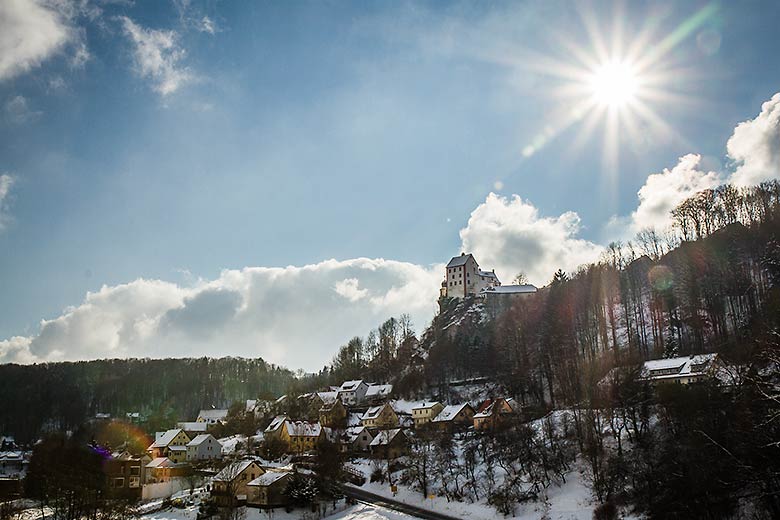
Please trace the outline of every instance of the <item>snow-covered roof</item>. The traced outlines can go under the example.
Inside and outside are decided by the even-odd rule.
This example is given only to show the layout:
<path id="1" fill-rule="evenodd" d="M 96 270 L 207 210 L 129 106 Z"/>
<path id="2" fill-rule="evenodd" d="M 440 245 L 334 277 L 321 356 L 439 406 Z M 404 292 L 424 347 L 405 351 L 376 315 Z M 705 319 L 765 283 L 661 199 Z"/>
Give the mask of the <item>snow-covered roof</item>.
<path id="1" fill-rule="evenodd" d="M 249 460 L 243 460 L 241 461 L 233 462 L 221 470 L 213 479 L 214 481 L 229 482 L 233 480 L 250 466 L 255 461 Z"/>
<path id="2" fill-rule="evenodd" d="M 388 384 L 372 384 L 368 386 L 366 394 L 366 398 L 377 397 L 383 397 L 389 395 L 392 391 L 394 385 Z"/>
<path id="3" fill-rule="evenodd" d="M 280 404 L 284 402 L 287 398 L 287 395 L 285 394 L 276 399 L 275 402 L 276 404 Z"/>
<path id="4" fill-rule="evenodd" d="M 329 404 L 333 404 L 336 400 L 338 395 L 338 391 L 329 391 L 325 392 L 317 392 L 317 394 L 324 404 L 328 405 Z"/>
<path id="5" fill-rule="evenodd" d="M 711 362 L 717 358 L 717 354 L 713 353 L 709 354 L 704 354 L 664 359 L 648 360 L 643 363 L 642 377 L 653 379 L 663 379 L 702 374 L 710 367 Z"/>
<path id="6" fill-rule="evenodd" d="M 264 431 L 265 432 L 273 432 L 280 428 L 287 419 L 287 415 L 279 415 L 274 418 Z"/>
<path id="7" fill-rule="evenodd" d="M 163 448 L 168 446 L 175 438 L 179 433 L 183 431 L 181 428 L 177 428 L 168 430 L 157 437 L 150 447 L 151 448 Z"/>
<path id="8" fill-rule="evenodd" d="M 535 293 L 538 289 L 533 285 L 528 284 L 524 285 L 504 285 L 492 287 L 488 287 L 483 290 L 487 293 L 506 294 L 526 294 Z"/>
<path id="9" fill-rule="evenodd" d="M 175 463 L 166 457 L 159 457 L 154 459 L 145 466 L 148 468 L 167 468 L 176 467 L 181 464 Z"/>
<path id="10" fill-rule="evenodd" d="M 421 410 L 428 409 L 432 408 L 437 405 L 440 405 L 441 403 L 434 401 L 424 401 L 419 404 L 418 405 L 413 407 L 412 410 Z"/>
<path id="11" fill-rule="evenodd" d="M 198 446 L 204 442 L 206 442 L 209 438 L 213 438 L 214 437 L 210 434 L 201 434 L 196 436 L 193 440 L 188 443 L 188 446 Z M 219 445 L 219 442 L 215 440 Z"/>
<path id="12" fill-rule="evenodd" d="M 228 413 L 228 409 L 205 409 L 200 411 L 198 416 L 199 418 L 217 420 L 221 420 L 227 417 Z"/>
<path id="13" fill-rule="evenodd" d="M 269 486 L 278 481 L 290 475 L 290 472 L 272 471 L 268 471 L 248 483 L 247 482 L 247 486 Z"/>
<path id="14" fill-rule="evenodd" d="M 460 256 L 456 256 L 452 258 L 449 262 L 446 267 L 448 268 L 461 266 L 466 264 L 469 258 L 473 258 L 472 253 L 466 254 L 462 253 Z"/>
<path id="15" fill-rule="evenodd" d="M 391 443 L 395 438 L 399 434 L 404 435 L 399 427 L 394 429 L 386 430 L 380 430 L 371 442 L 369 446 L 378 446 L 387 445 Z"/>
<path id="16" fill-rule="evenodd" d="M 205 432 L 208 426 L 205 422 L 178 422 L 177 427 L 190 432 Z"/>
<path id="17" fill-rule="evenodd" d="M 355 427 L 350 427 L 344 430 L 341 438 L 342 442 L 350 444 L 354 442 L 361 434 L 365 432 L 367 434 L 373 439 L 373 437 L 368 429 L 362 426 Z"/>
<path id="18" fill-rule="evenodd" d="M 304 421 L 287 421 L 285 425 L 287 429 L 287 433 L 291 436 L 308 437 L 319 437 L 322 432 L 322 426 L 318 423 L 312 423 Z"/>
<path id="19" fill-rule="evenodd" d="M 363 414 L 362 418 L 363 420 L 370 419 L 376 419 L 380 414 L 382 410 L 386 405 L 377 406 L 371 407 Z"/>
<path id="20" fill-rule="evenodd" d="M 447 422 L 453 420 L 465 407 L 470 406 L 467 402 L 462 404 L 452 405 L 447 405 L 431 422 Z"/>
<path id="21" fill-rule="evenodd" d="M 363 385 L 363 380 L 352 380 L 343 382 L 339 389 L 339 392 L 352 391 L 356 390 L 362 383 Z"/>
<path id="22" fill-rule="evenodd" d="M 495 273 L 491 271 L 484 271 L 480 269 L 479 271 L 479 275 L 484 277 L 495 278 L 496 280 L 498 279 Z"/>
<path id="23" fill-rule="evenodd" d="M 168 450 L 169 449 L 171 451 L 186 451 L 188 447 L 184 446 L 176 445 L 174 446 L 169 446 Z"/>

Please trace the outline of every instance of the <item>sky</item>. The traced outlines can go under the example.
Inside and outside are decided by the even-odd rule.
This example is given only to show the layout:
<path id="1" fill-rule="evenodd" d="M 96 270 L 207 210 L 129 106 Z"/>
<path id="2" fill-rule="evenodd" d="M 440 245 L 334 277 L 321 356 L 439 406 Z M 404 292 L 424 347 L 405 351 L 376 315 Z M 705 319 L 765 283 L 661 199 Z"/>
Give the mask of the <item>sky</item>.
<path id="1" fill-rule="evenodd" d="M 363 335 L 389 317 L 408 312 L 419 332 L 433 317 L 445 262 L 462 251 L 473 252 L 483 269 L 494 269 L 506 284 L 520 271 L 541 288 L 559 267 L 569 272 L 598 259 L 609 242 L 629 239 L 642 228 L 666 229 L 671 208 L 693 192 L 727 182 L 745 186 L 777 177 L 780 170 L 780 39 L 778 2 L 577 2 L 557 0 L 519 2 L 267 2 L 83 0 L 7 0 L 0 3 L 0 362 L 35 362 L 116 357 L 255 356 L 296 369 L 317 370 L 353 335 Z"/>

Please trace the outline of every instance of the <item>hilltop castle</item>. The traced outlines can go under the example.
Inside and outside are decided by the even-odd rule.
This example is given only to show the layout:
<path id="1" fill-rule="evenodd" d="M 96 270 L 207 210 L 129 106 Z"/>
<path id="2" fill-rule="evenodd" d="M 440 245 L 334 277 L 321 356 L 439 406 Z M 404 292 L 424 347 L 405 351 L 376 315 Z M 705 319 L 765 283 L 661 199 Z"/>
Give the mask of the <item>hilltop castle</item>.
<path id="1" fill-rule="evenodd" d="M 445 279 L 442 283 L 439 296 L 459 299 L 471 296 L 485 297 L 489 299 L 504 299 L 497 296 L 513 297 L 517 295 L 529 294 L 537 292 L 537 288 L 531 284 L 519 285 L 502 285 L 494 270 L 490 271 L 483 271 L 472 254 L 461 253 L 461 255 L 451 258 L 445 269 Z"/>

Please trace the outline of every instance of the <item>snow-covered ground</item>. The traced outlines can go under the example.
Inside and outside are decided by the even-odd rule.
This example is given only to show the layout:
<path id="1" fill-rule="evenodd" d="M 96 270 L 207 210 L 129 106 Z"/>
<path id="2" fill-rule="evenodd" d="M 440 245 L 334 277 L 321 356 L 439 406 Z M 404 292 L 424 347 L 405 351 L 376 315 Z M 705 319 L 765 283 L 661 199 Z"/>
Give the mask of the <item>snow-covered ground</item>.
<path id="1" fill-rule="evenodd" d="M 287 514 L 283 509 L 265 510 L 254 508 L 246 508 L 245 520 L 312 520 L 316 519 L 339 520 L 413 520 L 414 517 L 394 511 L 371 505 L 359 504 L 348 508 L 343 502 L 337 505 L 336 511 L 329 510 L 323 515 L 300 509 Z M 183 509 L 172 509 L 145 515 L 141 518 L 149 520 L 195 520 L 197 512 L 196 506 Z"/>

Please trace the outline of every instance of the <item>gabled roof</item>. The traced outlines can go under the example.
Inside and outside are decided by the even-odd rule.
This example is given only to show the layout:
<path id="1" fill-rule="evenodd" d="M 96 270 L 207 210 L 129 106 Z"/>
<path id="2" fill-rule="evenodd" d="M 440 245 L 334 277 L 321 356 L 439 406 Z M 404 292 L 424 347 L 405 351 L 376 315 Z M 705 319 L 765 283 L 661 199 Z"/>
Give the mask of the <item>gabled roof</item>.
<path id="1" fill-rule="evenodd" d="M 210 434 L 200 434 L 187 444 L 187 446 L 198 446 L 203 443 L 207 441 L 210 438 L 214 438 L 215 442 L 221 446 L 221 444 Z"/>
<path id="2" fill-rule="evenodd" d="M 512 407 L 507 403 L 506 399 L 502 398 L 496 398 L 498 399 L 489 400 L 485 401 L 480 407 L 478 411 L 474 416 L 475 419 L 486 418 L 491 416 L 496 413 L 501 413 L 503 407 L 498 406 L 503 402 L 508 404 L 507 405 L 512 411 Z"/>
<path id="3" fill-rule="evenodd" d="M 386 404 L 370 407 L 364 414 L 361 419 L 363 420 L 370 419 L 376 419 L 380 414 L 382 410 L 386 406 L 390 406 Z"/>
<path id="4" fill-rule="evenodd" d="M 399 434 L 403 436 L 402 430 L 399 427 L 394 429 L 386 430 L 379 431 L 372 441 L 371 440 L 370 446 L 378 446 L 389 445 Z"/>
<path id="5" fill-rule="evenodd" d="M 488 287 L 483 290 L 487 293 L 506 294 L 527 294 L 536 293 L 537 289 L 535 286 L 528 284 L 524 285 L 504 285 L 492 287 Z"/>
<path id="6" fill-rule="evenodd" d="M 163 448 L 168 446 L 175 438 L 179 433 L 184 431 L 180 428 L 175 428 L 177 429 L 172 429 L 165 432 L 151 444 L 149 448 Z"/>
<path id="7" fill-rule="evenodd" d="M 227 417 L 228 413 L 228 409 L 205 409 L 200 411 L 198 417 L 201 418 L 206 419 L 221 420 Z"/>
<path id="8" fill-rule="evenodd" d="M 355 391 L 361 384 L 364 384 L 363 380 L 352 380 L 343 382 L 339 389 L 339 392 L 351 391 Z"/>
<path id="9" fill-rule="evenodd" d="M 159 457 L 154 459 L 145 466 L 148 468 L 169 468 L 182 466 L 183 464 L 173 462 L 169 458 L 165 457 Z"/>
<path id="10" fill-rule="evenodd" d="M 328 391 L 326 392 L 317 392 L 317 394 L 322 401 L 326 405 L 333 405 L 338 397 L 338 391 Z"/>
<path id="11" fill-rule="evenodd" d="M 268 471 L 248 483 L 247 482 L 247 486 L 261 486 L 259 487 L 269 486 L 278 481 L 285 478 L 290 476 L 290 472 L 278 471 Z"/>
<path id="12" fill-rule="evenodd" d="M 642 377 L 653 379 L 673 378 L 683 376 L 700 374 L 707 370 L 712 362 L 717 358 L 717 354 L 713 353 L 664 359 L 649 360 L 644 362 L 642 372 Z"/>
<path id="13" fill-rule="evenodd" d="M 447 405 L 431 422 L 447 422 L 453 420 L 463 409 L 467 407 L 472 408 L 467 402 L 462 404 L 452 405 Z"/>
<path id="14" fill-rule="evenodd" d="M 269 433 L 278 430 L 284 423 L 287 419 L 287 415 L 279 415 L 274 418 L 264 431 Z"/>
<path id="15" fill-rule="evenodd" d="M 449 262 L 446 267 L 448 268 L 461 266 L 466 264 L 469 258 L 473 259 L 473 255 L 470 253 L 468 254 L 462 254 L 459 256 L 452 257 L 452 258 Z"/>
<path id="16" fill-rule="evenodd" d="M 370 431 L 366 428 L 362 426 L 358 426 L 356 427 L 350 427 L 345 430 L 344 431 L 341 437 L 341 442 L 349 444 L 352 444 L 361 434 L 366 433 L 373 441 L 373 436 Z"/>
<path id="17" fill-rule="evenodd" d="M 479 275 L 485 277 L 498 279 L 495 273 L 491 271 L 484 271 L 480 269 L 479 271 Z"/>
<path id="18" fill-rule="evenodd" d="M 291 436 L 306 437 L 319 437 L 322 432 L 322 426 L 318 423 L 311 423 L 304 421 L 287 421 L 285 425 L 287 429 L 287 433 Z"/>
<path id="19" fill-rule="evenodd" d="M 383 397 L 389 395 L 392 391 L 394 385 L 388 384 L 372 384 L 368 386 L 366 394 L 366 398 L 375 397 Z"/>
<path id="20" fill-rule="evenodd" d="M 423 402 L 413 407 L 412 410 L 423 409 L 429 409 L 435 407 L 436 405 L 440 405 L 442 404 L 436 401 L 428 402 Z"/>
<path id="21" fill-rule="evenodd" d="M 243 460 L 241 461 L 233 462 L 220 471 L 213 479 L 214 481 L 227 482 L 233 481 L 237 477 L 251 465 L 255 462 L 251 460 Z"/>

